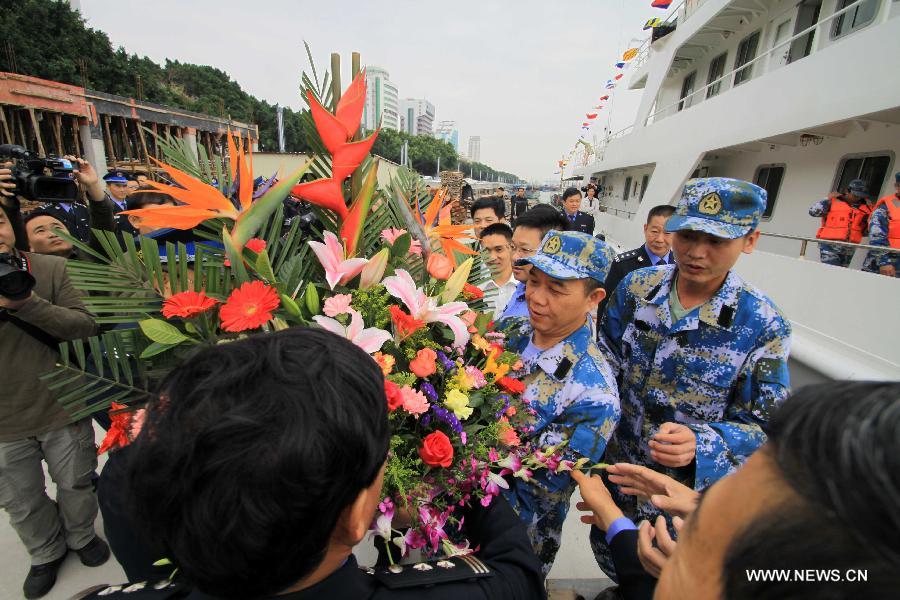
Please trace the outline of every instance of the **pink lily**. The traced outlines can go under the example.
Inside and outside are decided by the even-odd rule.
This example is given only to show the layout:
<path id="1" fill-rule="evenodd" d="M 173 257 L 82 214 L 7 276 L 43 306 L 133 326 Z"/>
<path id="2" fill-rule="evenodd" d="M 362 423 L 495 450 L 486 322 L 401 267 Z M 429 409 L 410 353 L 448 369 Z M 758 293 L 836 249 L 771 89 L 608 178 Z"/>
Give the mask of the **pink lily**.
<path id="1" fill-rule="evenodd" d="M 327 282 L 332 290 L 339 283 L 345 283 L 360 273 L 367 263 L 367 259 L 359 258 L 347 259 L 344 247 L 334 233 L 325 231 L 324 236 L 324 243 L 313 241 L 309 241 L 308 243 L 324 268 Z"/>
<path id="2" fill-rule="evenodd" d="M 450 302 L 442 305 L 438 305 L 438 299 L 427 296 L 415 283 L 407 271 L 398 268 L 395 275 L 384 279 L 382 283 L 391 295 L 401 300 L 408 310 L 413 318 L 429 323 L 438 322 L 448 326 L 454 334 L 454 345 L 458 347 L 465 346 L 469 339 L 469 334 L 466 324 L 458 315 L 468 310 L 468 305 L 464 302 Z"/>
<path id="3" fill-rule="evenodd" d="M 325 329 L 348 339 L 369 354 L 372 354 L 380 349 L 386 341 L 392 337 L 391 333 L 382 329 L 374 328 L 364 328 L 362 317 L 359 312 L 351 308 L 346 311 L 351 315 L 351 321 L 349 326 L 345 327 L 338 321 L 329 317 L 318 315 L 313 317 L 313 320 Z"/>

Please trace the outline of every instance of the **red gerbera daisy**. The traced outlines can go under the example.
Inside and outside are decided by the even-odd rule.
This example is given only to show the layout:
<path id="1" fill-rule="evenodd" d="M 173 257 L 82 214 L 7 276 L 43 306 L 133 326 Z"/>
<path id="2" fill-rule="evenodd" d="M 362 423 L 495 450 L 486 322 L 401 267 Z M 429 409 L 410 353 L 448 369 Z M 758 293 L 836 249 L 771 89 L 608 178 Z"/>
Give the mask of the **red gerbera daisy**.
<path id="1" fill-rule="evenodd" d="M 265 240 L 258 238 L 252 238 L 245 243 L 245 248 L 246 248 L 258 254 L 262 252 L 267 246 L 267 242 Z"/>
<path id="2" fill-rule="evenodd" d="M 258 280 L 242 284 L 240 288 L 233 290 L 227 301 L 220 310 L 220 315 L 223 330 L 230 332 L 238 332 L 258 328 L 273 318 L 271 311 L 278 307 L 281 302 L 275 289 Z"/>
<path id="3" fill-rule="evenodd" d="M 168 319 L 175 317 L 190 318 L 194 317 L 207 311 L 214 307 L 219 301 L 213 298 L 207 297 L 204 292 L 185 291 L 172 296 L 165 301 L 162 308 L 162 314 Z"/>

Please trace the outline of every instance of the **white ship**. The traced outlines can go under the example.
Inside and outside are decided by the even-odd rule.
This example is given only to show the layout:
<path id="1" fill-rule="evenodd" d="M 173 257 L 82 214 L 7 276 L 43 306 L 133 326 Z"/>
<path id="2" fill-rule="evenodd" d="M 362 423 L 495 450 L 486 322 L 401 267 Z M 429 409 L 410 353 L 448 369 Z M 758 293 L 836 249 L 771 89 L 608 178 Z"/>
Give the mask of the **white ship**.
<path id="1" fill-rule="evenodd" d="M 900 371 L 900 280 L 860 271 L 867 249 L 858 247 L 850 269 L 821 264 L 814 237 L 820 221 L 808 215 L 809 206 L 858 177 L 866 180 L 874 199 L 893 193 L 900 137 L 900 0 L 687 0 L 672 6 L 665 20 L 675 31 L 642 46 L 621 83 L 644 92 L 633 125 L 595 141 L 595 157 L 573 171 L 582 184 L 592 179 L 605 186 L 601 203 L 607 211 L 597 214 L 598 230 L 626 250 L 642 244 L 641 226 L 653 205 L 675 203 L 686 180 L 698 176 L 734 177 L 757 183 L 769 191 L 769 201 L 757 252 L 739 259 L 736 271 L 770 295 L 792 321 L 793 334 L 791 370 L 794 385 L 825 379 L 899 379 Z"/>

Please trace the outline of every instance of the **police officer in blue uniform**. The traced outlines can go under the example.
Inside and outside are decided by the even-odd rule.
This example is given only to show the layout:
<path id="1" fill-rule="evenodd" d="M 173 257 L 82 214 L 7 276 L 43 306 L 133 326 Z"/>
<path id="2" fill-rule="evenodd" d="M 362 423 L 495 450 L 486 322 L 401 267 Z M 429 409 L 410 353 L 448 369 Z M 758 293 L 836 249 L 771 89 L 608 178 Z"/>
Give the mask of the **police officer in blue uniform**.
<path id="1" fill-rule="evenodd" d="M 521 354 L 524 368 L 518 375 L 526 386 L 523 396 L 536 411 L 531 442 L 542 448 L 565 443 L 563 457 L 574 462 L 585 457 L 591 465 L 599 462 L 619 419 L 619 400 L 611 368 L 596 342 L 588 320 L 605 293 L 602 284 L 615 254 L 605 243 L 584 233 L 551 231 L 544 238 L 536 254 L 522 260 L 531 265 L 526 286 L 529 317 L 502 319 L 497 326 L 508 333 L 507 348 Z M 505 494 L 526 525 L 534 548 L 542 563 L 544 577 L 549 572 L 559 547 L 562 528 L 576 484 L 567 472 L 556 473 L 539 469 L 530 482 L 514 478 Z"/>
<path id="2" fill-rule="evenodd" d="M 562 199 L 562 206 L 564 214 L 569 222 L 569 231 L 578 231 L 590 235 L 594 235 L 595 224 L 594 217 L 586 213 L 580 211 L 582 196 L 580 191 L 574 187 L 570 187 L 563 192 Z"/>
<path id="3" fill-rule="evenodd" d="M 753 252 L 759 236 L 757 228 L 766 204 L 766 190 L 747 182 L 723 177 L 690 180 L 665 230 L 672 233 L 676 264 L 637 270 L 624 278 L 614 292 L 600 327 L 601 340 L 616 371 L 622 403 L 622 421 L 608 446 L 605 463 L 628 462 L 656 469 L 700 491 L 740 466 L 765 440 L 764 427 L 771 411 L 789 394 L 788 356 L 791 331 L 788 321 L 771 299 L 731 270 L 741 254 Z M 658 513 L 650 503 L 639 503 L 613 489 L 616 502 L 630 518 L 652 518 Z M 590 536 L 600 566 L 610 570 L 603 534 L 595 529 Z"/>
<path id="4" fill-rule="evenodd" d="M 600 322 L 611 294 L 621 280 L 630 272 L 642 268 L 674 263 L 674 257 L 671 251 L 671 240 L 672 234 L 665 231 L 665 224 L 667 220 L 674 212 L 675 208 L 669 205 L 654 206 L 649 212 L 644 228 L 645 243 L 638 248 L 618 255 L 611 267 L 604 286 L 608 294 L 599 305 L 596 320 Z"/>
<path id="5" fill-rule="evenodd" d="M 107 189 L 106 195 L 113 205 L 113 209 L 116 216 L 116 223 L 117 231 L 124 235 L 134 235 L 138 232 L 129 222 L 126 216 L 118 214 L 128 209 L 127 204 L 127 198 L 131 192 L 127 186 L 131 180 L 126 172 L 119 170 L 114 170 L 107 173 L 103 178 L 106 183 Z"/>
<path id="6" fill-rule="evenodd" d="M 162 385 L 163 395 L 149 403 L 141 434 L 130 447 L 121 490 L 127 493 L 137 530 L 128 533 L 172 562 L 177 579 L 104 586 L 89 593 L 85 598 L 161 599 L 168 598 L 305 600 L 309 599 L 536 600 L 546 598 L 538 564 L 523 526 L 506 501 L 499 497 L 486 509 L 479 504 L 455 513 L 463 522 L 463 533 L 478 551 L 473 554 L 380 568 L 360 568 L 351 550 L 365 537 L 382 498 L 381 492 L 391 435 L 382 371 L 371 357 L 350 341 L 323 330 L 299 327 L 207 348 L 176 368 Z"/>

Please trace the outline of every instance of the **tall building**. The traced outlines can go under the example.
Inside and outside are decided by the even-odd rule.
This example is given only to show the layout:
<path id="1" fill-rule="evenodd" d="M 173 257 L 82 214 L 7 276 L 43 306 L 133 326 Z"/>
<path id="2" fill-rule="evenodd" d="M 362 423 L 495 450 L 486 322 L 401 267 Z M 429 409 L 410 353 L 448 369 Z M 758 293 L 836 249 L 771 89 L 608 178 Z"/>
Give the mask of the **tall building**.
<path id="1" fill-rule="evenodd" d="M 459 152 L 459 133 L 455 121 L 440 121 L 435 130 L 435 137 L 451 144 L 456 151 Z"/>
<path id="2" fill-rule="evenodd" d="M 469 140 L 468 149 L 467 153 L 470 160 L 474 162 L 480 162 L 480 136 L 470 136 Z"/>
<path id="3" fill-rule="evenodd" d="M 425 99 L 406 98 L 402 101 L 401 106 L 403 121 L 403 125 L 402 130 L 411 135 L 433 135 L 433 125 L 435 113 L 434 105 Z"/>
<path id="4" fill-rule="evenodd" d="M 396 130 L 400 129 L 400 105 L 397 85 L 390 81 L 389 74 L 384 68 L 369 65 L 366 69 L 366 82 L 367 86 L 366 99 L 363 116 L 363 127 L 370 131 L 376 129 L 380 123 L 382 127 Z"/>

